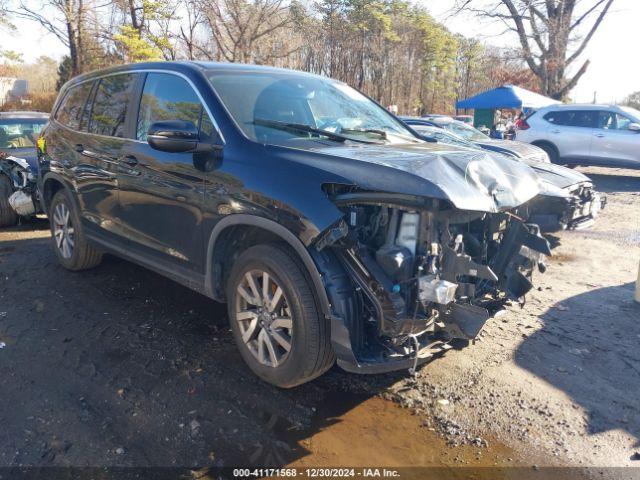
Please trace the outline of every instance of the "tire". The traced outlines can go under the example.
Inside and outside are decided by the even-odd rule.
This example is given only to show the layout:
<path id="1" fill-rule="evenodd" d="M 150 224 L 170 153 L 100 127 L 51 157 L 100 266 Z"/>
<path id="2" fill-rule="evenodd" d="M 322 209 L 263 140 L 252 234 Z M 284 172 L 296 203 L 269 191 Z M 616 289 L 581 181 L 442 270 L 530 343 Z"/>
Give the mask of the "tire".
<path id="1" fill-rule="evenodd" d="M 90 245 L 87 241 L 82 230 L 79 213 L 75 207 L 70 193 L 65 189 L 61 189 L 54 196 L 50 205 L 49 214 L 53 247 L 59 262 L 66 270 L 77 271 L 92 268 L 100 264 L 103 254 Z M 62 226 L 66 224 L 66 229 Z"/>
<path id="2" fill-rule="evenodd" d="M 8 201 L 9 196 L 13 193 L 13 190 L 11 181 L 5 174 L 0 174 L 0 227 L 7 227 L 16 225 L 18 221 L 18 214 L 13 210 Z"/>
<path id="3" fill-rule="evenodd" d="M 255 374 L 268 383 L 284 388 L 291 388 L 317 377 L 329 369 L 335 361 L 335 356 L 331 347 L 329 322 L 318 309 L 311 282 L 294 254 L 281 244 L 261 244 L 250 248 L 241 254 L 233 266 L 226 285 L 229 317 L 234 338 L 244 361 Z M 267 276 L 267 302 L 263 292 L 266 272 Z M 276 306 L 266 304 L 277 297 Z M 253 289 L 247 277 L 253 278 Z M 254 299 L 254 303 L 248 302 L 247 297 Z M 242 288 L 246 295 L 239 293 Z M 289 349 L 285 348 L 288 340 Z"/>

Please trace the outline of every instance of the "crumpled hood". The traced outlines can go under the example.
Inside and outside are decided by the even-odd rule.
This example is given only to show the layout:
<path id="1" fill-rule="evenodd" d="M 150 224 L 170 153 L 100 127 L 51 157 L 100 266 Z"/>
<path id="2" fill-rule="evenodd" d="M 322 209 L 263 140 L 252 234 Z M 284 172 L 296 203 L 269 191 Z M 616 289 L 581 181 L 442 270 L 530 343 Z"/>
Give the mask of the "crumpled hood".
<path id="1" fill-rule="evenodd" d="M 592 183 L 591 179 L 585 175 L 575 170 L 565 167 L 553 164 L 541 163 L 531 163 L 530 166 L 540 178 L 559 188 L 565 188 L 584 182 Z"/>
<path id="2" fill-rule="evenodd" d="M 368 144 L 347 144 L 339 146 L 310 148 L 310 150 L 341 159 L 341 162 L 325 162 L 317 166 L 350 179 L 353 183 L 363 189 L 380 188 L 377 184 L 386 182 L 384 192 L 418 194 L 428 196 L 427 188 L 422 192 L 409 191 L 408 179 L 400 173 L 408 173 L 437 187 L 454 206 L 462 210 L 493 212 L 505 211 L 521 205 L 539 193 L 538 179 L 533 170 L 524 164 L 499 155 L 495 155 L 488 152 L 458 149 L 444 145 L 422 143 L 397 145 L 389 144 L 380 145 Z M 362 163 L 362 175 L 355 176 L 352 168 L 339 168 L 348 160 Z M 398 172 L 396 186 L 388 182 L 394 178 L 394 171 Z M 387 167 L 379 170 L 368 169 L 366 165 Z"/>
<path id="3" fill-rule="evenodd" d="M 491 139 L 487 139 L 476 143 L 484 148 L 495 151 L 502 151 L 511 152 L 519 158 L 523 159 L 534 158 L 541 162 L 541 159 L 546 158 L 543 150 L 536 146 L 524 142 L 508 140 Z"/>

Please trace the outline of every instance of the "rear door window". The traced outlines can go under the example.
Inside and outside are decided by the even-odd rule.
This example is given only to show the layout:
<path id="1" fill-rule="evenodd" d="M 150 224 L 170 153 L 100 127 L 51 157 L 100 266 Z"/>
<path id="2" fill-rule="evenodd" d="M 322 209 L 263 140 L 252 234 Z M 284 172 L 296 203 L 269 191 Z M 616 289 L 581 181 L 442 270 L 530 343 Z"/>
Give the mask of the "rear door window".
<path id="1" fill-rule="evenodd" d="M 176 75 L 161 73 L 149 73 L 146 78 L 139 109 L 137 123 L 137 139 L 145 141 L 150 127 L 154 122 L 172 120 L 188 121 L 194 124 L 201 134 L 203 141 L 213 136 L 213 123 L 204 108 L 196 92 L 186 80 Z"/>
<path id="2" fill-rule="evenodd" d="M 127 109 L 134 87 L 137 75 L 133 74 L 117 74 L 100 79 L 96 91 L 91 111 L 91 117 L 89 125 L 89 133 L 121 138 L 125 136 L 125 122 Z"/>
<path id="3" fill-rule="evenodd" d="M 94 82 L 86 82 L 69 89 L 56 113 L 56 120 L 68 127 L 74 130 L 81 130 L 87 127 L 87 114 L 86 103 L 92 88 Z"/>
<path id="4" fill-rule="evenodd" d="M 561 110 L 559 111 L 553 111 L 546 114 L 543 118 L 551 123 L 556 125 L 577 127 L 590 128 L 596 128 L 598 112 L 587 110 Z"/>

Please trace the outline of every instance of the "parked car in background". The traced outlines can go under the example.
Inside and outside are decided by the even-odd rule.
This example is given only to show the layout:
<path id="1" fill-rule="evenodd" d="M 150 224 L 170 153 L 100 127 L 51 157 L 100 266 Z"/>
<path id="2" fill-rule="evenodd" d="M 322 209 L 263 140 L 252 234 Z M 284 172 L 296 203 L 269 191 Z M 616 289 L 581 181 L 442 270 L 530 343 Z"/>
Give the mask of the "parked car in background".
<path id="1" fill-rule="evenodd" d="M 190 62 L 165 62 L 128 65 L 78 76 L 63 86 L 46 130 L 38 164 L 43 206 L 50 216 L 53 248 L 63 268 L 79 270 L 99 265 L 103 252 L 111 252 L 148 267 L 214 299 L 227 302 L 231 329 L 241 355 L 251 370 L 269 383 L 288 388 L 321 375 L 336 361 L 347 371 L 370 373 L 412 368 L 459 341 L 465 343 L 477 336 L 485 323 L 511 299 L 520 300 L 532 287 L 532 275 L 550 251 L 537 226 L 521 221 L 522 210 L 539 192 L 538 176 L 526 165 L 498 155 L 457 150 L 424 141 L 384 108 L 342 82 L 301 72 L 249 65 Z"/>
<path id="2" fill-rule="evenodd" d="M 453 118 L 466 124 L 473 126 L 474 121 L 474 117 L 471 115 L 457 115 L 453 117 Z"/>
<path id="3" fill-rule="evenodd" d="M 39 112 L 18 111 L 14 112 L 0 112 L 0 227 L 12 226 L 17 223 L 20 217 L 28 217 L 37 213 L 40 205 L 37 189 L 37 160 L 36 145 L 39 134 L 48 120 L 48 114 Z"/>
<path id="4" fill-rule="evenodd" d="M 606 198 L 594 189 L 591 179 L 582 173 L 561 166 L 526 158 L 517 160 L 526 163 L 535 171 L 539 178 L 541 193 L 528 204 L 527 221 L 538 224 L 543 232 L 551 233 L 566 229 L 581 229 L 590 227 L 606 204 Z M 462 138 L 448 130 L 433 125 L 427 120 L 420 118 L 402 117 L 403 121 L 427 141 L 435 142 L 469 150 L 482 150 L 480 146 Z"/>
<path id="5" fill-rule="evenodd" d="M 421 118 L 421 120 L 428 121 L 437 126 L 451 132 L 483 149 L 501 153 L 521 159 L 538 162 L 550 162 L 549 157 L 543 150 L 532 145 L 522 142 L 493 139 L 472 126 L 460 121 L 444 116 L 430 116 Z"/>
<path id="6" fill-rule="evenodd" d="M 574 165 L 595 165 L 640 168 L 640 111 L 629 107 L 610 105 L 585 105 L 570 104 L 566 105 L 555 105 L 539 109 L 528 117 L 517 132 L 516 139 L 539 147 L 546 151 L 553 162 Z"/>

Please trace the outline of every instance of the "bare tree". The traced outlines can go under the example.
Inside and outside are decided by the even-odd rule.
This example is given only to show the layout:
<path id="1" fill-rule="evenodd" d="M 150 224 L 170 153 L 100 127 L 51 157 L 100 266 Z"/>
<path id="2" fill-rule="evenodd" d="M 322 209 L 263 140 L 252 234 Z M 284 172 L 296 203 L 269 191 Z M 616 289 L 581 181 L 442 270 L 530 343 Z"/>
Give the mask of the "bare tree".
<path id="1" fill-rule="evenodd" d="M 614 0 L 494 0 L 490 2 L 483 0 L 458 0 L 457 11 L 465 10 L 480 16 L 501 21 L 518 36 L 522 58 L 539 80 L 541 89 L 543 93 L 557 99 L 564 98 L 584 74 L 590 63 L 587 58 L 571 76 L 568 72 L 579 58 L 609 11 Z"/>
<path id="2" fill-rule="evenodd" d="M 35 21 L 59 39 L 69 50 L 69 55 L 71 63 L 71 72 L 73 76 L 82 73 L 84 64 L 83 32 L 85 17 L 87 10 L 84 0 L 48 0 L 42 2 L 36 9 L 31 1 L 31 7 L 27 6 L 27 2 L 21 0 L 16 11 L 12 11 L 15 15 Z"/>
<path id="3" fill-rule="evenodd" d="M 290 9 L 290 4 L 284 0 L 224 0 L 212 1 L 202 0 L 200 5 L 206 17 L 209 28 L 221 60 L 232 62 L 241 62 L 264 63 L 274 58 L 288 54 L 287 46 L 276 42 L 274 50 L 256 55 L 259 46 L 258 41 L 264 42 L 267 37 L 290 25 L 293 21 Z"/>

